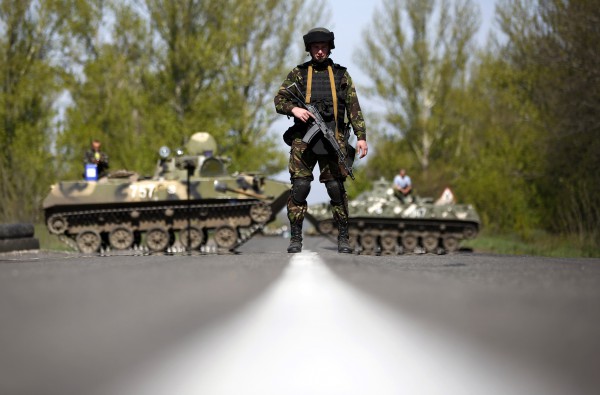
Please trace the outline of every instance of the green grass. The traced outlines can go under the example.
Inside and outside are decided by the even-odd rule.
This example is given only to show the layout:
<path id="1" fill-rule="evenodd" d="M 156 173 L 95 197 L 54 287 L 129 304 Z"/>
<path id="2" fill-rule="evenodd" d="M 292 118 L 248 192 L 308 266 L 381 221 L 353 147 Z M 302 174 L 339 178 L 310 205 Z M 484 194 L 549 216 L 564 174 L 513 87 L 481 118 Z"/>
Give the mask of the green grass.
<path id="1" fill-rule="evenodd" d="M 461 246 L 472 248 L 477 252 L 486 252 L 502 254 L 543 256 L 552 257 L 600 257 L 600 246 L 596 243 L 595 245 L 592 240 L 583 241 L 574 236 L 562 236 L 554 235 L 541 231 L 536 231 L 526 239 L 515 234 L 492 234 L 484 231 L 475 239 L 463 242 Z"/>
<path id="2" fill-rule="evenodd" d="M 48 251 L 74 251 L 65 244 L 59 240 L 58 236 L 51 234 L 48 230 L 45 224 L 35 224 L 35 237 L 39 239 L 40 245 L 40 249 Z"/>

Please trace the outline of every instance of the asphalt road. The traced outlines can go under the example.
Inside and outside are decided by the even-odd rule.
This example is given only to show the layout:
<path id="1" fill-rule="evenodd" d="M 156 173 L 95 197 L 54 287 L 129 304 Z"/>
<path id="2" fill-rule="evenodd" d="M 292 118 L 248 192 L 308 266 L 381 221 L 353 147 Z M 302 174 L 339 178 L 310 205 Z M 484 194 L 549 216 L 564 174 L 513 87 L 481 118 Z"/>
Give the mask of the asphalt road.
<path id="1" fill-rule="evenodd" d="M 86 256 L 58 253 L 0 253 L 0 394 L 403 394 L 594 394 L 600 392 L 600 259 L 560 259 L 463 253 L 448 255 L 361 256 L 336 254 L 335 246 L 323 238 L 306 238 L 303 254 L 286 254 L 287 239 L 255 237 L 235 255 L 184 255 Z"/>

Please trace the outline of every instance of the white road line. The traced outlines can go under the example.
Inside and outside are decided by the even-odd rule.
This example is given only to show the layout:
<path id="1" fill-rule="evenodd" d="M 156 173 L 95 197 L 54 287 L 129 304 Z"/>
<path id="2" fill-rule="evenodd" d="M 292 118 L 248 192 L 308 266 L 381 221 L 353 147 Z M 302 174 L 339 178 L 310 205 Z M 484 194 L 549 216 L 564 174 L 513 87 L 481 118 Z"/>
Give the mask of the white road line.
<path id="1" fill-rule="evenodd" d="M 357 291 L 337 278 L 320 259 L 316 253 L 306 251 L 292 256 L 289 266 L 280 280 L 266 293 L 246 309 L 225 322 L 191 339 L 157 363 L 147 367 L 130 382 L 110 390 L 109 394 L 145 395 L 232 394 L 312 394 L 417 394 L 421 395 L 438 394 L 448 395 L 459 394 L 559 394 L 564 392 L 547 381 L 535 380 L 515 366 L 500 362 L 497 357 L 479 351 L 455 338 L 402 316 Z"/>

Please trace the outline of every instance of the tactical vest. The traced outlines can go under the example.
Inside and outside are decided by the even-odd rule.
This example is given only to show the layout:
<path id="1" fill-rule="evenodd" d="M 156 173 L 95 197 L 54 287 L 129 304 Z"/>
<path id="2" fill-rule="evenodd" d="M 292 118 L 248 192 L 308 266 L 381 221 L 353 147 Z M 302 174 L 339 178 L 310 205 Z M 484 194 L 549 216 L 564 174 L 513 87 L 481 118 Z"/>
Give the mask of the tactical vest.
<path id="1" fill-rule="evenodd" d="M 318 108 L 325 122 L 332 122 L 334 118 L 333 99 L 331 89 L 330 77 L 328 72 L 327 67 L 317 70 L 313 68 L 311 80 L 311 91 L 307 92 L 309 78 L 308 74 L 310 62 L 298 66 L 302 77 L 302 81 L 300 88 L 307 100 Z M 337 64 L 330 62 L 332 66 L 337 99 L 337 127 L 340 133 L 343 133 L 342 129 L 344 124 L 346 107 L 345 96 L 340 93 L 341 81 L 345 73 L 346 68 Z"/>

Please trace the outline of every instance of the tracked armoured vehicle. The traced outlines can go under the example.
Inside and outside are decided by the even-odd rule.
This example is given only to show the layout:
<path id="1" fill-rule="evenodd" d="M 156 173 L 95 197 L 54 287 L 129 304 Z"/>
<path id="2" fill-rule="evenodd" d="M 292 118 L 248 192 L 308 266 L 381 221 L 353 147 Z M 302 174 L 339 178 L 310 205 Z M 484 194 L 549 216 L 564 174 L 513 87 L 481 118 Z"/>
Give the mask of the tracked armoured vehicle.
<path id="1" fill-rule="evenodd" d="M 355 250 L 363 254 L 376 254 L 389 255 L 401 253 L 426 252 L 433 253 L 453 252 L 458 250 L 461 240 L 476 238 L 480 225 L 480 219 L 473 206 L 466 204 L 454 204 L 454 199 L 449 189 L 445 191 L 441 198 L 434 202 L 431 198 L 414 198 L 408 202 L 402 202 L 394 195 L 391 182 L 382 179 L 375 182 L 372 189 L 364 192 L 355 199 L 349 202 L 349 232 L 351 244 Z M 327 203 L 309 206 L 306 217 L 315 227 L 317 231 L 335 241 L 338 234 Z"/>
<path id="2" fill-rule="evenodd" d="M 119 171 L 97 181 L 63 181 L 53 185 L 43 204 L 47 227 L 50 233 L 58 235 L 61 240 L 84 253 L 92 253 L 108 247 L 114 250 L 141 249 L 157 252 L 166 251 L 178 241 L 181 247 L 198 251 L 212 237 L 218 251 L 233 251 L 262 229 L 285 205 L 291 185 L 268 179 L 258 174 L 229 174 L 226 169 L 227 160 L 216 155 L 217 145 L 215 140 L 209 133 L 195 133 L 187 143 L 185 152 L 179 149 L 174 157 L 166 146 L 159 150 L 160 157 L 155 173 L 151 178 L 141 178 L 135 173 Z"/>

